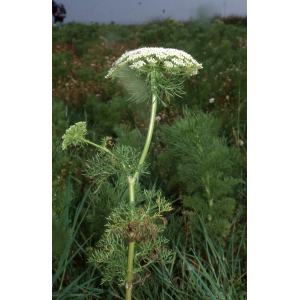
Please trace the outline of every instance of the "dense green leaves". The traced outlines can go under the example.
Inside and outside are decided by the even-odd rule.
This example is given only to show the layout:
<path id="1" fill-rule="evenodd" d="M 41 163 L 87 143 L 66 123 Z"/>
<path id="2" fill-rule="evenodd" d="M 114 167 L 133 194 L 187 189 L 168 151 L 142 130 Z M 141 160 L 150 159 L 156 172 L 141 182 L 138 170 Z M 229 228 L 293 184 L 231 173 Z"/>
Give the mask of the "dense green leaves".
<path id="1" fill-rule="evenodd" d="M 178 186 L 182 190 L 184 206 L 193 209 L 202 214 L 207 222 L 206 226 L 210 234 L 222 240 L 229 234 L 230 225 L 234 217 L 235 201 L 231 196 L 235 186 L 244 182 L 235 172 L 233 165 L 239 163 L 239 155 L 235 148 L 228 147 L 225 139 L 217 136 L 220 129 L 220 123 L 213 115 L 201 113 L 194 113 L 187 110 L 185 118 L 180 118 L 171 127 L 165 126 L 163 129 L 163 133 L 167 146 L 166 154 L 159 159 L 172 171 L 172 178 L 171 185 Z M 194 213 L 190 211 L 190 216 L 194 219 Z"/>

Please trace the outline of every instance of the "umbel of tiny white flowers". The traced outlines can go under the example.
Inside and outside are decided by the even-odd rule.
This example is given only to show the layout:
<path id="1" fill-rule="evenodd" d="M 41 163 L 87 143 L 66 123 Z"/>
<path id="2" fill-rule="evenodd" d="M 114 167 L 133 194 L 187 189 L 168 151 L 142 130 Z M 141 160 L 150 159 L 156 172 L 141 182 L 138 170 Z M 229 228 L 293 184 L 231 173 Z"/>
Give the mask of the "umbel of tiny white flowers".
<path id="1" fill-rule="evenodd" d="M 141 48 L 127 52 L 120 57 L 113 65 L 105 78 L 112 78 L 121 77 L 133 99 L 137 101 L 143 101 L 148 99 L 154 94 L 160 100 L 163 91 L 169 101 L 172 96 L 183 94 L 183 83 L 185 78 L 198 74 L 198 70 L 204 68 L 192 56 L 181 50 L 173 49 L 151 47 L 149 48 Z M 155 84 L 153 84 L 153 80 L 155 80 Z"/>

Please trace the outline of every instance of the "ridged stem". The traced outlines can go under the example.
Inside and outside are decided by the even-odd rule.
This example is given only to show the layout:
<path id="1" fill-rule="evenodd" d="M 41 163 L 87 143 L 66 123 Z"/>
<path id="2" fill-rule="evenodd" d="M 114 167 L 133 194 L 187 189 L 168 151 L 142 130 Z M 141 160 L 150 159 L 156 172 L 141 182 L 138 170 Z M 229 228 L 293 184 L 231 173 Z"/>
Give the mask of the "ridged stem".
<path id="1" fill-rule="evenodd" d="M 152 104 L 150 120 L 147 136 L 143 151 L 138 165 L 138 169 L 135 173 L 133 177 L 129 176 L 128 175 L 129 193 L 129 202 L 134 204 L 135 200 L 134 191 L 134 186 L 138 176 L 140 169 L 144 162 L 148 152 L 150 145 L 153 133 L 154 128 L 156 111 L 157 107 L 157 98 L 154 92 L 152 98 Z M 132 282 L 133 276 L 133 269 L 134 251 L 135 241 L 129 242 L 128 261 L 128 265 L 126 273 L 127 273 L 126 278 L 126 283 L 125 287 L 126 291 L 126 300 L 132 300 L 132 290 L 133 286 Z M 151 72 L 151 81 L 154 89 L 156 87 L 155 82 L 155 72 Z"/>
<path id="2" fill-rule="evenodd" d="M 154 128 L 156 112 L 157 108 L 157 98 L 155 94 L 153 92 L 152 99 L 152 104 L 151 113 L 148 131 L 146 141 L 144 147 L 139 163 L 138 167 L 138 171 L 136 172 L 135 173 L 133 177 L 133 178 L 135 182 L 139 173 L 140 168 L 144 162 L 148 152 L 150 146 Z M 154 88 L 156 87 L 155 78 L 155 72 L 152 72 L 151 75 L 151 80 Z"/>
<path id="3" fill-rule="evenodd" d="M 125 285 L 126 291 L 126 300 L 131 300 L 132 290 L 133 284 L 132 286 L 133 269 L 134 249 L 135 242 L 133 241 L 134 242 L 129 242 L 128 260 L 128 264 L 126 272 L 127 273 L 126 280 L 126 287 Z M 134 191 L 134 185 L 135 183 L 132 177 L 130 176 L 128 177 L 129 189 L 129 202 L 132 204 L 134 204 L 135 200 Z"/>

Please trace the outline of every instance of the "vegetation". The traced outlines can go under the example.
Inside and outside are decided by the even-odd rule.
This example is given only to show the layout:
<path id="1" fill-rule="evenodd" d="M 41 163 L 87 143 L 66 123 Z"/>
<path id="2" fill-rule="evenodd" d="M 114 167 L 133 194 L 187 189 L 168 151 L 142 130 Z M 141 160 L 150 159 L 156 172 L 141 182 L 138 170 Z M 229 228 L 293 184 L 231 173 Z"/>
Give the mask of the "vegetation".
<path id="1" fill-rule="evenodd" d="M 151 233 L 163 231 L 164 244 L 171 254 L 166 263 L 157 259 L 150 265 L 143 264 L 133 275 L 133 299 L 246 299 L 246 167 L 247 145 L 246 100 L 247 60 L 246 27 L 238 18 L 236 24 L 233 19 L 227 20 L 214 19 L 210 22 L 190 21 L 186 23 L 180 23 L 172 19 L 156 24 L 122 26 L 112 23 L 108 25 L 71 23 L 53 28 L 53 141 L 52 145 L 53 161 L 52 177 L 53 195 L 53 299 L 125 299 L 124 281 L 127 275 L 109 276 L 117 271 L 123 258 L 114 257 L 116 264 L 109 269 L 95 262 L 103 240 L 107 244 L 108 232 L 114 228 L 112 214 L 120 215 L 129 209 L 139 222 L 139 211 L 146 205 L 155 204 L 155 199 L 168 199 L 174 209 L 155 216 L 158 207 L 153 206 L 148 220 L 140 230 L 145 234 L 132 238 L 129 231 L 126 239 L 139 243 L 156 242 L 148 228 L 157 228 Z M 146 142 L 151 106 L 144 102 L 128 102 L 130 96 L 122 81 L 113 81 L 105 78 L 114 62 L 126 52 L 141 47 L 161 47 L 185 51 L 204 66 L 198 73 L 181 84 L 184 94 L 167 96 L 160 94 L 161 99 L 157 107 L 152 139 L 143 169 L 134 188 L 135 198 L 135 209 L 128 204 L 129 194 L 128 184 L 118 164 L 114 164 L 108 152 L 99 151 L 92 144 L 103 147 L 113 154 L 129 158 L 128 165 L 133 167 Z M 87 138 L 90 143 L 68 144 L 65 151 L 61 150 L 62 138 L 68 128 L 79 122 L 84 122 L 88 133 Z M 124 217 L 124 223 L 118 229 L 124 236 L 129 223 Z M 113 176 L 98 177 L 106 171 Z"/>

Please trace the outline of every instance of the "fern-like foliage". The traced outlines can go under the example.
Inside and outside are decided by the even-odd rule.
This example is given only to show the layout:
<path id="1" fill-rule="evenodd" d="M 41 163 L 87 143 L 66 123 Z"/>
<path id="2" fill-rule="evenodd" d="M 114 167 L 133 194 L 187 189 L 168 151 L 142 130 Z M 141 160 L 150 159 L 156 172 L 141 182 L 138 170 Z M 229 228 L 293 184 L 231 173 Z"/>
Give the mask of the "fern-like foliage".
<path id="1" fill-rule="evenodd" d="M 176 186 L 183 192 L 183 205 L 191 209 L 190 216 L 194 218 L 193 209 L 205 218 L 207 228 L 210 234 L 216 237 L 221 241 L 228 235 L 231 222 L 234 218 L 235 200 L 232 195 L 235 186 L 244 182 L 235 171 L 237 166 L 234 166 L 239 163 L 237 149 L 228 147 L 225 139 L 217 136 L 220 126 L 219 121 L 212 115 L 201 113 L 194 113 L 190 111 L 186 111 L 186 117 L 177 120 L 173 126 L 164 126 L 163 131 L 167 146 L 167 150 L 166 155 L 161 157 L 160 161 L 165 163 L 174 176 L 171 182 L 171 186 Z"/>
<path id="2" fill-rule="evenodd" d="M 116 207 L 108 218 L 107 228 L 105 233 L 97 245 L 100 249 L 95 251 L 89 257 L 88 262 L 98 266 L 105 265 L 105 275 L 101 282 L 111 281 L 115 277 L 120 285 L 124 285 L 126 280 L 126 276 L 128 249 L 129 242 L 135 242 L 135 251 L 133 263 L 133 274 L 138 274 L 151 264 L 157 261 L 168 263 L 173 259 L 172 252 L 164 246 L 169 241 L 164 237 L 158 234 L 164 231 L 164 226 L 167 222 L 161 213 L 172 210 L 171 205 L 162 197 L 160 193 L 153 190 L 148 191 L 146 190 L 142 193 L 138 193 L 139 203 L 146 202 L 143 206 L 136 203 L 132 204 L 123 201 Z M 163 225 L 157 223 L 158 219 L 162 221 Z M 153 201 L 153 197 L 156 197 L 156 201 Z"/>
<path id="3" fill-rule="evenodd" d="M 135 148 L 128 146 L 116 144 L 112 149 L 110 154 L 104 151 L 100 150 L 96 156 L 89 160 L 87 165 L 86 172 L 86 176 L 97 178 L 96 183 L 99 188 L 104 185 L 107 185 L 111 176 L 118 174 L 123 174 L 123 176 L 120 176 L 118 184 L 122 184 L 126 181 L 128 176 L 133 176 L 136 171 L 140 172 L 142 174 L 148 174 L 147 169 L 147 164 L 143 164 L 142 166 L 139 166 L 140 152 Z"/>
<path id="4" fill-rule="evenodd" d="M 145 139 L 145 137 L 138 128 L 137 128 L 130 130 L 128 128 L 125 124 L 121 124 L 119 125 L 114 127 L 114 131 L 117 135 L 116 142 L 121 144 L 123 145 L 127 145 L 134 148 L 139 149 L 142 147 L 140 146 L 145 144 L 146 137 Z"/>

